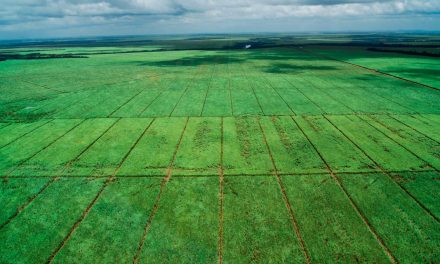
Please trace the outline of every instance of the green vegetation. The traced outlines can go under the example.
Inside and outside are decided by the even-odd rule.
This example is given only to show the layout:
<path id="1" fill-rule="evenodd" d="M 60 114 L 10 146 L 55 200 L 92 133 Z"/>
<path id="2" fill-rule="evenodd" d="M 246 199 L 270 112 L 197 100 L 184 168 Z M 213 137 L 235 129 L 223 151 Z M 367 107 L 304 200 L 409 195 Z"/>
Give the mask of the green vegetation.
<path id="1" fill-rule="evenodd" d="M 439 64 L 435 57 L 439 44 L 439 36 L 385 35 L 292 35 L 228 36 L 130 37 L 110 40 L 45 42 L 0 48 L 0 79 L 0 249 L 0 263 L 82 262 L 189 263 L 398 263 L 436 263 L 440 257 L 440 95 Z"/>

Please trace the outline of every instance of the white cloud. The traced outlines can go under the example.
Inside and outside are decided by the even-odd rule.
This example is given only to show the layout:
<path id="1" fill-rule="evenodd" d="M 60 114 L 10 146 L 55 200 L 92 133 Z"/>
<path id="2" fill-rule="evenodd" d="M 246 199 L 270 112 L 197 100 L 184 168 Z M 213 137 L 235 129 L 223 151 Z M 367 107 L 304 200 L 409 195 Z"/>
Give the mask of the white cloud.
<path id="1" fill-rule="evenodd" d="M 125 32 L 112 32 L 105 28 L 106 23 L 120 27 L 137 29 L 141 33 L 147 33 L 139 30 L 143 28 L 148 29 L 157 24 L 161 24 L 166 32 L 165 24 L 193 24 L 195 28 L 204 28 L 204 30 L 209 31 L 208 23 L 222 21 L 226 24 L 233 22 L 241 24 L 251 20 L 282 20 L 321 19 L 324 25 L 327 20 L 347 19 L 370 20 L 375 17 L 382 19 L 389 17 L 410 20 L 412 16 L 422 16 L 437 19 L 440 15 L 440 0 L 387 0 L 383 1 L 371 0 L 179 0 L 36 0 L 2 0 L 2 5 L 0 9 L 0 38 L 18 33 L 34 30 L 34 32 L 43 31 L 46 35 L 50 35 L 50 29 L 59 29 L 64 23 L 66 32 L 71 30 L 67 27 L 86 27 L 90 25 L 103 25 L 103 31 L 108 31 L 107 34 L 121 34 Z M 178 31 L 175 27 L 174 31 Z"/>

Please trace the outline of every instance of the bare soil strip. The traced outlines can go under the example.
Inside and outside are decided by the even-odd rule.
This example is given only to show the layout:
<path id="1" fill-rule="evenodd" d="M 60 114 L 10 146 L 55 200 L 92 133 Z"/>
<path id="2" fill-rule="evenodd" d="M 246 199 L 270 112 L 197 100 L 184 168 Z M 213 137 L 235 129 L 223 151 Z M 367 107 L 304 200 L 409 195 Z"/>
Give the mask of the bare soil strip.
<path id="1" fill-rule="evenodd" d="M 165 188 L 171 177 L 172 173 L 172 169 L 177 153 L 179 149 L 189 121 L 189 117 L 187 117 L 183 130 L 181 134 L 175 150 L 169 164 L 169 168 L 168 168 L 166 176 L 163 179 L 161 184 L 159 193 L 154 204 L 153 210 L 151 212 L 148 219 L 146 224 L 140 241 L 138 247 L 137 251 L 133 258 L 133 263 L 137 263 L 139 260 L 142 249 L 149 230 L 154 217 L 158 209 L 161 196 Z"/>
<path id="2" fill-rule="evenodd" d="M 263 139 L 267 149 L 274 169 L 274 173 L 278 184 L 282 193 L 282 196 L 289 214 L 292 223 L 302 251 L 304 255 L 305 259 L 307 263 L 311 263 L 311 260 L 307 249 L 305 245 L 305 243 L 300 232 L 297 220 L 296 219 L 293 212 L 292 207 L 289 201 L 283 184 L 278 172 L 275 161 L 273 157 L 264 131 L 259 120 L 258 119 L 258 123 L 263 136 Z"/>
<path id="3" fill-rule="evenodd" d="M 338 177 L 334 174 L 329 165 L 317 148 L 296 121 L 296 120 L 292 118 L 293 121 L 307 139 L 310 144 L 314 149 L 324 163 L 329 173 L 333 179 L 339 187 L 344 194 L 345 194 L 354 210 L 355 210 L 362 220 L 366 225 L 375 238 L 389 258 L 392 263 L 398 263 L 393 255 L 382 239 L 375 230 L 373 226 L 368 222 L 368 220 L 356 204 L 340 181 Z"/>
<path id="4" fill-rule="evenodd" d="M 440 222 L 440 219 L 437 217 L 413 195 L 402 185 L 395 181 L 391 174 L 385 170 L 367 153 L 356 143 L 350 138 L 332 122 L 325 116 L 323 115 L 328 121 L 330 123 L 348 140 L 354 145 L 369 159 L 378 167 L 383 174 L 389 177 L 391 181 L 395 183 L 395 184 L 418 204 L 425 212 L 438 222 Z"/>
<path id="5" fill-rule="evenodd" d="M 52 253 L 47 262 L 52 264 L 53 260 L 60 251 L 68 241 L 73 234 L 87 216 L 90 211 L 100 197 L 102 193 L 109 184 L 114 181 L 114 177 L 117 173 L 124 162 L 135 147 L 153 123 L 155 119 L 153 119 L 150 123 L 145 129 L 128 151 L 120 162 L 112 175 L 108 177 L 94 198 L 84 211 L 79 219 L 77 220 L 68 233 L 59 245 Z M 100 137 L 107 132 L 106 130 Z"/>

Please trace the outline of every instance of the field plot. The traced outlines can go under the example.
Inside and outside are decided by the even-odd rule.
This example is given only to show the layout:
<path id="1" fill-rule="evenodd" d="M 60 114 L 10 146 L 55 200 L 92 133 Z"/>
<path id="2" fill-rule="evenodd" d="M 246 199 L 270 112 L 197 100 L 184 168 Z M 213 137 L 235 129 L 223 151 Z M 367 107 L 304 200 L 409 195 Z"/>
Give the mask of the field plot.
<path id="1" fill-rule="evenodd" d="M 129 43 L 119 46 L 115 43 L 99 46 L 50 46 L 0 49 L 0 54 L 62 56 L 43 59 L 6 59 L 0 63 L 0 263 L 337 263 L 438 263 L 440 258 L 440 92 L 438 76 L 438 61 L 418 55 L 387 51 L 386 55 L 361 46 L 316 45 L 317 37 L 278 38 L 222 37 L 218 39 L 151 39 L 144 45 Z M 248 42 L 254 45 L 249 49 L 241 49 Z"/>

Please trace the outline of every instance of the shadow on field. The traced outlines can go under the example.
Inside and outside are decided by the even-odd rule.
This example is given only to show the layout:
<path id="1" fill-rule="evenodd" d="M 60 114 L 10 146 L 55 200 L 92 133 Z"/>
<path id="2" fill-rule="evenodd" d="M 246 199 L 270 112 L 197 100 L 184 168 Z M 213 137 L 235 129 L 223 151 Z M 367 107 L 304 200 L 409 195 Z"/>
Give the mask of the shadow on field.
<path id="1" fill-rule="evenodd" d="M 325 66 L 303 65 L 299 65 L 284 63 L 274 63 L 269 66 L 265 67 L 263 71 L 269 73 L 287 73 L 291 74 L 304 72 L 307 71 L 321 71 L 338 70 L 338 68 L 333 66 Z"/>
<path id="2" fill-rule="evenodd" d="M 208 55 L 206 56 L 195 56 L 185 57 L 177 59 L 172 60 L 154 61 L 150 61 L 142 62 L 138 65 L 143 66 L 169 67 L 195 66 L 213 64 L 223 64 L 240 63 L 245 61 L 245 59 L 238 57 L 223 55 Z"/>
<path id="3" fill-rule="evenodd" d="M 251 60 L 276 61 L 285 62 L 286 60 L 293 61 L 319 61 L 323 59 L 301 54 L 297 52 L 281 51 L 283 52 L 274 52 L 271 50 L 241 50 L 243 51 L 223 52 L 215 55 L 189 56 L 170 60 L 152 61 L 140 61 L 138 65 L 143 66 L 170 67 L 194 66 L 216 64 L 227 64 L 242 63 Z"/>
<path id="4" fill-rule="evenodd" d="M 404 69 L 400 68 L 395 70 L 393 69 L 391 69 L 385 72 L 395 72 L 412 75 L 412 76 L 416 77 L 425 76 L 440 76 L 440 71 L 439 69 L 419 68 L 421 69 L 412 68 Z"/>

